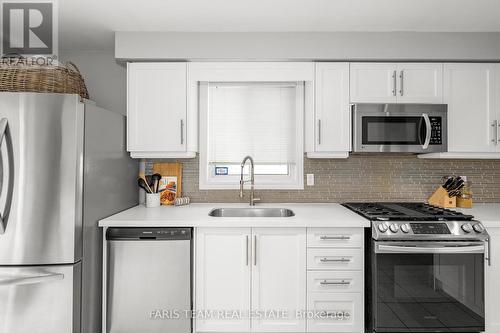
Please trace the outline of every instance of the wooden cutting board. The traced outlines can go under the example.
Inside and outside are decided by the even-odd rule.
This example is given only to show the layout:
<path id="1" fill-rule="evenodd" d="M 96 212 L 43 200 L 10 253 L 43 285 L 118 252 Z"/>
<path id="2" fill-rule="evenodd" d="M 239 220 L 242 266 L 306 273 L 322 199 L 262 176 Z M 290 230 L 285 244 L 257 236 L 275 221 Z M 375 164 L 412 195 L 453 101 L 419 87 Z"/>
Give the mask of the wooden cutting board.
<path id="1" fill-rule="evenodd" d="M 158 173 L 162 175 L 162 177 L 166 176 L 167 177 L 177 177 L 177 190 L 176 197 L 181 197 L 182 195 L 182 164 L 180 163 L 153 163 L 153 173 Z"/>

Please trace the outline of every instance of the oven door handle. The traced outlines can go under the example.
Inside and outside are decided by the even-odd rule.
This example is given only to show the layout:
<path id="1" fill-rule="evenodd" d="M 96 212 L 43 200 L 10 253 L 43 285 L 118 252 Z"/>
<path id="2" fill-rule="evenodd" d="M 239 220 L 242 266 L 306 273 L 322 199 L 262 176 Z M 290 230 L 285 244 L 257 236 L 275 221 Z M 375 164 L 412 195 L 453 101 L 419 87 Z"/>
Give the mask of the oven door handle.
<path id="1" fill-rule="evenodd" d="M 429 146 L 431 138 L 432 130 L 430 119 L 428 115 L 429 114 L 424 113 L 423 112 L 422 117 L 424 120 L 426 127 L 426 135 L 425 140 L 422 146 L 423 151 L 424 150 L 427 150 Z"/>
<path id="2" fill-rule="evenodd" d="M 389 245 L 377 244 L 375 253 L 420 253 L 443 254 L 468 253 L 485 253 L 485 246 L 475 244 L 471 245 L 457 246 L 436 246 L 428 247 L 416 246 L 394 245 Z"/>

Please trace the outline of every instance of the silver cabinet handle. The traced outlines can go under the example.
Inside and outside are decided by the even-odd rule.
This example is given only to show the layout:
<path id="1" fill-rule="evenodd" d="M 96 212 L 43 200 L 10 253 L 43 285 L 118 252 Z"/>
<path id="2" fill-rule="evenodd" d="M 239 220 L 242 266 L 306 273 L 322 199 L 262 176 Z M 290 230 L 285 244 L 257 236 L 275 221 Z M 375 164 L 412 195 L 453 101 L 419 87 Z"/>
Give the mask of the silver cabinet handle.
<path id="1" fill-rule="evenodd" d="M 337 259 L 333 259 L 323 258 L 319 260 L 324 263 L 329 262 L 349 262 L 352 260 L 344 258 Z"/>
<path id="2" fill-rule="evenodd" d="M 248 251 L 249 243 L 249 237 L 250 236 L 246 235 L 246 248 L 245 246 L 246 252 L 246 266 L 250 265 L 249 264 L 249 249 Z"/>
<path id="3" fill-rule="evenodd" d="M 0 286 L 24 285 L 32 284 L 36 284 L 54 281 L 59 280 L 64 280 L 64 274 L 56 273 L 54 274 L 46 274 L 30 276 L 21 276 L 4 278 L 4 279 L 0 278 Z"/>
<path id="4" fill-rule="evenodd" d="M 488 262 L 488 266 L 491 266 L 491 240 L 492 239 L 488 238 L 484 241 L 487 243 L 486 250 L 485 260 Z"/>
<path id="5" fill-rule="evenodd" d="M 427 114 L 423 113 L 422 116 L 425 122 L 426 128 L 426 136 L 423 146 L 422 144 L 422 149 L 426 150 L 427 149 L 428 149 L 430 142 L 432 129 L 429 116 Z"/>
<path id="6" fill-rule="evenodd" d="M 496 145 L 498 144 L 498 120 L 494 120 L 492 124 L 490 125 L 493 127 L 494 133 L 493 139 L 490 141 Z"/>
<path id="7" fill-rule="evenodd" d="M 393 72 L 392 79 L 393 77 L 393 88 L 392 90 L 393 96 L 396 96 L 397 77 L 396 79 L 397 73 L 395 69 Z"/>
<path id="8" fill-rule="evenodd" d="M 257 264 L 257 235 L 254 235 L 254 254 L 253 256 L 254 266 L 258 265 Z"/>
<path id="9" fill-rule="evenodd" d="M 400 73 L 400 96 L 403 96 L 404 92 L 404 73 L 403 69 Z"/>
<path id="10" fill-rule="evenodd" d="M 6 134 L 8 122 L 7 118 L 2 118 L 0 121 L 0 147 L 3 142 Z M 3 214 L 0 214 L 0 235 L 5 233 L 5 231 L 6 227 Z M 7 183 L 3 185 L 7 188 L 9 187 Z M 9 180 L 10 178 L 11 170 L 9 170 Z M 5 159 L 11 158 L 9 157 L 2 157 Z M 4 173 L 7 170 L 3 170 Z M 9 155 L 8 152 L 7 155 Z"/>
<path id="11" fill-rule="evenodd" d="M 350 236 L 346 236 L 343 235 L 339 236 L 320 236 L 320 239 L 323 240 L 350 240 L 351 238 Z"/>
<path id="12" fill-rule="evenodd" d="M 320 282 L 321 285 L 350 285 L 351 283 L 351 282 L 343 280 L 341 281 L 329 281 L 325 280 Z"/>
<path id="13" fill-rule="evenodd" d="M 318 145 L 321 145 L 321 135 L 322 137 L 321 133 L 322 135 L 321 130 L 321 119 L 318 119 Z"/>
<path id="14" fill-rule="evenodd" d="M 185 144 L 184 143 L 184 121 L 182 118 L 180 121 L 180 137 L 181 145 Z"/>

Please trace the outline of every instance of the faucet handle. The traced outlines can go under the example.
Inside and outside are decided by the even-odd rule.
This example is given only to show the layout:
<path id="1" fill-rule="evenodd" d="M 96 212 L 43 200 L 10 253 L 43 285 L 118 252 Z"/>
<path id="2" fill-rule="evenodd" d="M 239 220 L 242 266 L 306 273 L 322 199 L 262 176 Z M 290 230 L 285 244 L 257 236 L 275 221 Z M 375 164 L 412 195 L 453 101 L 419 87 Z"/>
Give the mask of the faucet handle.
<path id="1" fill-rule="evenodd" d="M 254 197 L 252 201 L 255 202 L 260 202 L 261 200 L 261 198 L 256 198 Z"/>

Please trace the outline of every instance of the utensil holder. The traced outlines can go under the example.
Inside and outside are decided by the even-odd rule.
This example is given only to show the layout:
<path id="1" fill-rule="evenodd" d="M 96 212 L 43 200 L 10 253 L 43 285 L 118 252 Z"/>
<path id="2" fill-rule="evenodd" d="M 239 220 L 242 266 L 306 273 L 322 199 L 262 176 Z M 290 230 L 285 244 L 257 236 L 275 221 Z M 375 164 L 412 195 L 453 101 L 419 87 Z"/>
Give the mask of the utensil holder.
<path id="1" fill-rule="evenodd" d="M 444 208 L 455 208 L 457 202 L 456 197 L 451 197 L 449 196 L 447 191 L 441 186 L 429 197 L 428 202 L 431 205 L 438 206 Z"/>
<path id="2" fill-rule="evenodd" d="M 160 205 L 160 193 L 146 193 L 146 207 L 149 208 L 159 207 Z"/>

